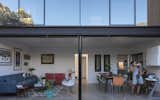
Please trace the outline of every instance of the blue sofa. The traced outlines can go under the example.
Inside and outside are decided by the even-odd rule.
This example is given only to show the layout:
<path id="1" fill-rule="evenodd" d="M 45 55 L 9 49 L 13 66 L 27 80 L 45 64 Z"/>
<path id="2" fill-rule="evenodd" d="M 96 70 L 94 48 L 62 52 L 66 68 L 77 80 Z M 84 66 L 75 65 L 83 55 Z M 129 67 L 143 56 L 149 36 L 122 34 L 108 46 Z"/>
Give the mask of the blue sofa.
<path id="1" fill-rule="evenodd" d="M 16 85 L 22 85 L 30 88 L 34 86 L 34 84 L 38 82 L 38 78 L 34 75 L 29 76 L 24 78 L 22 74 L 23 73 L 19 73 L 19 74 L 8 75 L 4 76 L 0 76 L 0 94 L 8 93 L 6 94 L 11 93 L 16 93 L 17 87 L 16 89 Z"/>

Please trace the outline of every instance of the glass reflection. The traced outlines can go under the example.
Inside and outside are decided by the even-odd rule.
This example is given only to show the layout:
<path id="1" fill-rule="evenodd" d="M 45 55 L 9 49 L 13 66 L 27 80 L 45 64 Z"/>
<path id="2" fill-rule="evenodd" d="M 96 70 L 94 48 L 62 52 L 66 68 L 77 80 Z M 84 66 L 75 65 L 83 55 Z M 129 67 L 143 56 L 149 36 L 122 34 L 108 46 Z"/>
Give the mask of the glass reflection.
<path id="1" fill-rule="evenodd" d="M 18 0 L 0 0 L 0 25 L 15 25 L 15 26 L 20 24 L 22 22 L 19 21 L 18 12 L 17 14 L 18 6 Z"/>
<path id="2" fill-rule="evenodd" d="M 134 23 L 134 0 L 111 0 L 111 24 L 114 25 L 133 25 Z"/>
<path id="3" fill-rule="evenodd" d="M 43 23 L 44 21 L 43 22 L 44 17 L 43 19 L 44 15 L 44 0 L 38 0 L 38 3 L 37 0 L 21 0 L 20 5 L 19 13 L 20 19 L 20 20 L 26 24 L 30 25 L 34 24 L 35 25 L 43 25 Z"/>
<path id="4" fill-rule="evenodd" d="M 79 0 L 46 0 L 46 25 L 79 25 Z"/>
<path id="5" fill-rule="evenodd" d="M 136 25 L 139 26 L 146 26 L 147 24 L 147 0 L 136 0 Z"/>
<path id="6" fill-rule="evenodd" d="M 81 0 L 81 10 L 79 7 L 79 0 L 5 0 L 0 0 L 0 25 L 3 26 L 10 26 L 27 25 L 31 26 L 36 25 L 57 26 L 61 25 L 62 26 L 97 26 L 116 25 L 129 25 L 146 26 L 147 24 L 147 0 L 136 0 L 136 17 L 134 14 L 134 0 L 111 0 L 111 10 L 110 15 L 109 14 L 109 0 Z M 20 1 L 20 7 L 18 10 L 18 1 Z M 45 1 L 45 9 L 44 6 L 44 1 Z M 110 16 L 111 20 L 109 20 L 109 17 Z M 135 21 L 135 16 L 136 18 L 136 24 Z"/>
<path id="7" fill-rule="evenodd" d="M 109 0 L 82 0 L 82 8 L 81 6 L 82 12 L 82 25 L 96 25 L 94 26 L 99 25 L 108 25 L 109 23 Z"/>

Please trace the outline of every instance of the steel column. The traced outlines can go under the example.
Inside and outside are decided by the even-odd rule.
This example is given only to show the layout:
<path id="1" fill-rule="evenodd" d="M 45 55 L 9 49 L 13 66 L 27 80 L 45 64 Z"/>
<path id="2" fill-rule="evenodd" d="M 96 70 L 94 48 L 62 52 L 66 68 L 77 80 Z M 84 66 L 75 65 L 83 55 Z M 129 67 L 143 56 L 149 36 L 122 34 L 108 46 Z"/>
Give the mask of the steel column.
<path id="1" fill-rule="evenodd" d="M 78 100 L 82 100 L 82 36 L 78 36 L 78 77 L 79 75 L 78 82 Z"/>

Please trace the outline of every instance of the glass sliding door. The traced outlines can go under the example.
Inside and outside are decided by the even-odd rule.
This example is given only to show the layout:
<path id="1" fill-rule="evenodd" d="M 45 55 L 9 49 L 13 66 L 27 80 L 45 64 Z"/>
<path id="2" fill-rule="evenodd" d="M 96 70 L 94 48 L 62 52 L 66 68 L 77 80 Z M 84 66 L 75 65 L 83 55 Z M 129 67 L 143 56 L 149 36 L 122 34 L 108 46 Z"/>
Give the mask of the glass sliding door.
<path id="1" fill-rule="evenodd" d="M 82 87 L 78 87 L 79 78 L 75 77 L 75 73 L 79 73 L 75 70 L 79 68 L 79 63 L 77 67 L 75 62 L 78 62 L 74 54 L 78 54 L 78 38 L 76 37 L 54 37 L 50 38 L 40 37 L 31 37 L 33 38 L 25 37 L 18 38 L 14 37 L 15 38 L 9 37 L 11 38 L 1 38 L 0 41 L 0 67 L 4 69 L 0 71 L 1 78 L 0 80 L 4 80 L 7 79 L 7 81 L 5 81 L 1 82 L 0 88 L 0 92 L 3 93 L 13 93 L 13 95 L 10 95 L 0 96 L 0 100 L 10 100 L 20 98 L 17 96 L 22 96 L 27 93 L 27 96 L 24 96 L 22 100 L 25 99 L 30 100 L 34 99 L 49 100 L 78 100 L 78 89 Z M 19 85 L 16 87 L 16 85 L 18 84 L 12 81 L 17 81 Z M 4 88 L 6 85 L 8 88 Z M 12 88 L 17 88 L 15 90 Z M 20 92 L 23 91 L 22 93 Z"/>
<path id="2" fill-rule="evenodd" d="M 160 53 L 159 48 L 160 50 L 160 38 L 142 37 L 91 37 L 87 36 L 83 38 L 83 53 L 88 54 L 88 64 L 87 79 L 82 79 L 82 100 L 125 100 L 123 99 L 130 100 L 136 98 L 140 100 L 144 100 L 148 99 L 148 96 L 143 94 L 146 94 L 146 91 L 142 91 L 144 90 L 143 86 L 148 83 L 148 81 L 146 77 L 149 77 L 151 73 L 154 77 L 153 80 L 158 81 L 159 73 L 157 70 L 160 70 L 159 66 L 160 64 L 158 61 Z M 135 87 L 132 94 L 132 89 L 130 89 L 130 84 L 124 84 L 127 82 L 132 82 L 131 78 L 133 77 L 130 69 L 133 68 L 132 62 L 135 61 L 135 63 L 134 68 L 139 71 L 143 70 L 144 72 L 142 75 L 138 74 L 137 80 L 140 80 L 139 76 L 140 77 L 141 77 L 144 82 L 141 83 L 140 90 Z M 120 89 L 116 87 L 118 83 L 119 87 L 123 87 L 124 89 L 117 90 Z M 158 88 L 153 91 L 160 91 L 159 88 Z M 138 93 L 138 97 L 133 94 L 134 93 Z M 146 87 L 147 90 L 151 87 Z M 150 86 L 153 88 L 152 84 Z M 150 93 L 152 92 L 148 92 L 148 94 Z M 140 83 L 135 83 L 138 84 Z M 154 97 L 154 92 L 153 95 Z"/>

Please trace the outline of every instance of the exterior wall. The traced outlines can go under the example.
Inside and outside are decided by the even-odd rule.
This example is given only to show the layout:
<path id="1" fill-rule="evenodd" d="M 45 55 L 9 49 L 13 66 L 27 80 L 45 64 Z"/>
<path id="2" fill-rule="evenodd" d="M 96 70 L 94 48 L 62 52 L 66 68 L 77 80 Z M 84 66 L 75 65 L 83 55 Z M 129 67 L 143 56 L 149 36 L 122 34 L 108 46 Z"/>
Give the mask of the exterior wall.
<path id="1" fill-rule="evenodd" d="M 160 24 L 160 8 L 159 3 L 160 5 L 160 0 L 148 0 L 148 25 L 151 26 L 159 26 Z"/>

